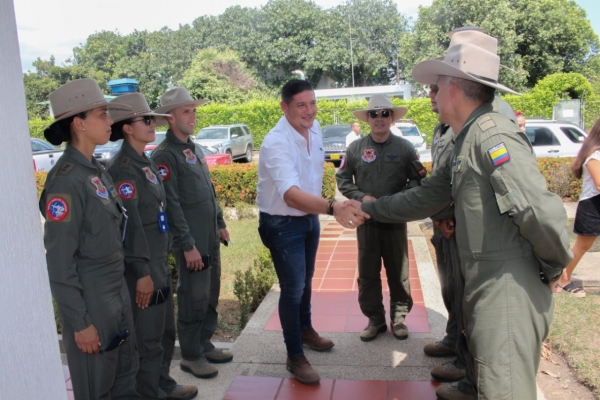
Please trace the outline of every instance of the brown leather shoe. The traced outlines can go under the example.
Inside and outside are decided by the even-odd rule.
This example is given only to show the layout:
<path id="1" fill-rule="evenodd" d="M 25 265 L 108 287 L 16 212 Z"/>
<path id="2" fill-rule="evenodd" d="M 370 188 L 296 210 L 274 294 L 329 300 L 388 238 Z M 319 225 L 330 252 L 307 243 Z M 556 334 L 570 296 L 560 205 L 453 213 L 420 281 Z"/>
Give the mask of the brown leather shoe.
<path id="1" fill-rule="evenodd" d="M 448 386 L 444 385 L 440 386 L 436 389 L 436 395 L 439 400 L 477 400 L 477 396 L 470 394 L 465 393 L 460 391 L 456 386 Z"/>
<path id="2" fill-rule="evenodd" d="M 425 354 L 431 357 L 449 357 L 457 355 L 455 349 L 446 345 L 443 342 L 439 341 L 434 343 L 429 343 L 425 345 L 423 349 Z"/>
<path id="3" fill-rule="evenodd" d="M 311 328 L 305 330 L 301 330 L 301 338 L 303 343 L 313 350 L 318 351 L 326 351 L 330 349 L 334 346 L 334 342 L 332 340 L 322 337 L 311 327 Z"/>
<path id="4" fill-rule="evenodd" d="M 294 376 L 300 383 L 309 384 L 315 384 L 320 381 L 320 377 L 316 370 L 314 370 L 304 355 L 302 356 L 296 356 L 294 357 L 288 356 L 286 363 L 287 370 L 291 372 Z"/>
<path id="5" fill-rule="evenodd" d="M 443 382 L 453 382 L 458 381 L 465 377 L 465 369 L 458 368 L 454 361 L 450 361 L 440 365 L 433 367 L 430 372 L 432 376 L 436 381 Z"/>

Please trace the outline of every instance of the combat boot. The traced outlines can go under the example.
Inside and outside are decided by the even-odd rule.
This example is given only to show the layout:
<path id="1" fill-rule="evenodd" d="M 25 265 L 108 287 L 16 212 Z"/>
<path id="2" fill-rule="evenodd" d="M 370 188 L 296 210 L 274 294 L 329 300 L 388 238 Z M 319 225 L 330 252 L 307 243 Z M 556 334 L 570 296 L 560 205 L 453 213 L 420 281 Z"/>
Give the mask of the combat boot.
<path id="1" fill-rule="evenodd" d="M 443 385 L 444 386 L 439 386 L 436 390 L 437 399 L 442 400 L 477 400 L 477 396 L 472 394 L 465 393 L 459 390 L 457 386 Z"/>
<path id="2" fill-rule="evenodd" d="M 178 385 L 174 389 L 166 398 L 168 400 L 189 400 L 193 399 L 198 395 L 198 391 L 197 387 L 190 385 Z"/>
<path id="3" fill-rule="evenodd" d="M 360 337 L 361 341 L 367 342 L 373 340 L 377 337 L 379 333 L 382 333 L 387 331 L 387 325 L 385 322 L 379 325 L 375 325 L 369 324 L 364 330 L 360 332 Z"/>
<path id="4" fill-rule="evenodd" d="M 452 360 L 454 361 L 447 362 L 441 365 L 438 365 L 432 368 L 430 372 L 434 379 L 440 382 L 453 382 L 458 381 L 465 377 L 466 372 L 465 369 L 459 368 L 456 363 L 456 360 Z"/>
<path id="5" fill-rule="evenodd" d="M 204 357 L 211 363 L 226 363 L 232 361 L 234 355 L 229 351 L 215 348 L 212 350 L 204 353 Z"/>
<path id="6" fill-rule="evenodd" d="M 423 350 L 424 350 L 425 354 L 431 357 L 447 357 L 456 356 L 456 352 L 454 348 L 448 346 L 441 341 L 439 341 L 434 343 L 430 343 L 424 346 Z"/>
<path id="7" fill-rule="evenodd" d="M 202 357 L 197 360 L 193 360 L 189 361 L 182 358 L 180 364 L 180 369 L 202 379 L 207 379 L 215 377 L 218 373 L 218 369 L 209 363 L 203 355 Z"/>
<path id="8" fill-rule="evenodd" d="M 334 342 L 332 340 L 322 337 L 312 328 L 301 330 L 301 338 L 303 343 L 313 350 L 318 351 L 325 351 L 330 349 L 334 346 Z"/>
<path id="9" fill-rule="evenodd" d="M 395 338 L 400 340 L 404 340 L 407 339 L 409 334 L 407 326 L 402 322 L 396 322 L 391 324 L 391 329 Z"/>
<path id="10" fill-rule="evenodd" d="M 297 380 L 302 383 L 307 384 L 315 384 L 320 381 L 320 377 L 317 371 L 312 368 L 312 367 L 304 355 L 300 356 L 288 356 L 286 363 L 287 370 L 292 373 Z"/>

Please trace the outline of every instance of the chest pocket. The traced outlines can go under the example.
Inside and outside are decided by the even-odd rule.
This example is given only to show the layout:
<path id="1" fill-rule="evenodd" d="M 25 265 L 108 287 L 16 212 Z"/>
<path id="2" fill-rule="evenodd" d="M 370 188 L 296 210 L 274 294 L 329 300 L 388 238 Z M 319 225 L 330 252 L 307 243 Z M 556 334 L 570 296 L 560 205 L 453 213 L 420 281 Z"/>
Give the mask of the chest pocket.
<path id="1" fill-rule="evenodd" d="M 178 160 L 178 184 L 181 206 L 192 206 L 206 201 L 212 198 L 213 192 L 207 165 L 203 157 L 198 157 L 194 164 L 187 162 L 183 153 Z"/>
<path id="2" fill-rule="evenodd" d="M 121 250 L 122 242 L 121 223 L 122 215 L 118 209 L 116 195 L 112 183 L 106 182 L 109 186 L 107 186 L 95 176 L 89 176 L 86 180 L 85 188 L 86 192 L 86 205 L 81 224 L 80 241 L 79 252 L 82 257 L 91 258 L 101 258 L 112 254 Z"/>

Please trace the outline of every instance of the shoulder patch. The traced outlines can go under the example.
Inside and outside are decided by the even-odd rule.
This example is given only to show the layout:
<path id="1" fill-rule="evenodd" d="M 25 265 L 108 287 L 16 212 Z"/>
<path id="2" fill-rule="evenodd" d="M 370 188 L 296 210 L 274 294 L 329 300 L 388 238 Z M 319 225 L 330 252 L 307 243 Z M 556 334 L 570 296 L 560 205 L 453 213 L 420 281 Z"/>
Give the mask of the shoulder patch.
<path id="1" fill-rule="evenodd" d="M 170 143 L 166 140 L 163 140 L 157 147 L 155 150 L 163 150 L 167 148 L 169 144 Z"/>
<path id="2" fill-rule="evenodd" d="M 126 156 L 122 156 L 121 159 L 120 164 L 120 168 L 125 169 L 129 168 L 129 166 L 131 162 L 131 158 Z"/>
<path id="3" fill-rule="evenodd" d="M 69 161 L 66 161 L 61 164 L 58 170 L 57 175 L 67 175 L 75 168 L 75 164 Z"/>
<path id="4" fill-rule="evenodd" d="M 510 155 L 508 151 L 504 142 L 502 142 L 492 147 L 487 150 L 492 162 L 495 167 L 501 165 L 510 160 Z"/>
<path id="5" fill-rule="evenodd" d="M 170 171 L 169 167 L 165 164 L 157 164 L 157 166 L 158 172 L 162 180 L 165 181 L 170 177 Z"/>
<path id="6" fill-rule="evenodd" d="M 125 182 L 122 182 L 117 185 L 118 191 L 119 196 L 123 199 L 125 200 L 129 200 L 135 197 L 136 193 L 136 189 L 134 184 L 135 183 L 127 181 L 123 181 Z"/>
<path id="7" fill-rule="evenodd" d="M 71 222 L 70 213 L 70 202 L 71 198 L 69 194 L 52 194 L 48 196 L 49 199 L 46 204 L 46 214 L 47 220 L 55 222 Z"/>
<path id="8" fill-rule="evenodd" d="M 495 122 L 492 119 L 489 115 L 484 115 L 478 122 L 478 124 L 482 132 L 484 132 L 496 126 Z"/>
<path id="9" fill-rule="evenodd" d="M 346 163 L 346 155 L 345 155 L 341 157 L 343 158 L 342 159 L 340 163 L 339 169 L 343 169 L 345 167 Z"/>

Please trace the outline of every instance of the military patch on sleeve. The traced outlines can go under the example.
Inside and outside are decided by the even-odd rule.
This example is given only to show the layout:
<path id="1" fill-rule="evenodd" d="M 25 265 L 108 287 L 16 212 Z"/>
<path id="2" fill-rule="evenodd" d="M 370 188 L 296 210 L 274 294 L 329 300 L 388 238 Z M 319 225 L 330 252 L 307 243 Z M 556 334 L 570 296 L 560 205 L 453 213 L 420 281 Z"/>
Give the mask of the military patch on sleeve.
<path id="1" fill-rule="evenodd" d="M 492 119 L 489 115 L 486 115 L 478 121 L 478 124 L 482 132 L 484 132 L 496 126 L 495 122 Z"/>
<path id="2" fill-rule="evenodd" d="M 125 169 L 129 168 L 130 163 L 131 159 L 128 157 L 124 156 L 121 158 L 120 167 L 120 168 Z"/>
<path id="3" fill-rule="evenodd" d="M 510 160 L 510 155 L 506 147 L 504 142 L 502 142 L 488 149 L 487 151 L 491 159 L 494 166 L 498 166 Z"/>
<path id="4" fill-rule="evenodd" d="M 136 191 L 135 185 L 131 182 L 125 181 L 123 182 L 118 184 L 118 193 L 121 198 L 125 200 L 129 200 L 135 197 Z"/>
<path id="5" fill-rule="evenodd" d="M 68 175 L 75 167 L 75 165 L 71 162 L 67 161 L 63 163 L 60 165 L 57 175 Z"/>
<path id="6" fill-rule="evenodd" d="M 345 167 L 346 161 L 346 155 L 345 155 L 341 157 L 343 158 L 342 159 L 340 163 L 339 169 L 343 169 Z"/>
<path id="7" fill-rule="evenodd" d="M 165 164 L 157 164 L 157 168 L 160 176 L 163 181 L 166 181 L 170 176 L 170 171 L 169 167 Z"/>
<path id="8" fill-rule="evenodd" d="M 58 195 L 49 195 L 48 197 L 49 199 L 46 204 L 46 216 L 48 220 L 55 222 L 70 222 L 70 201 L 71 197 L 67 194 L 62 194 Z"/>

